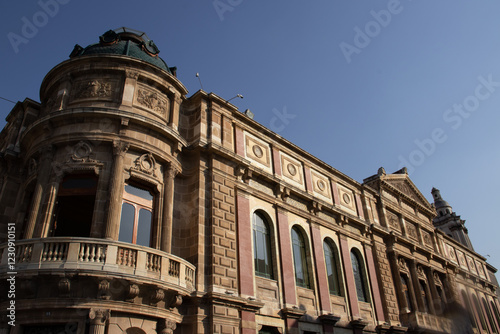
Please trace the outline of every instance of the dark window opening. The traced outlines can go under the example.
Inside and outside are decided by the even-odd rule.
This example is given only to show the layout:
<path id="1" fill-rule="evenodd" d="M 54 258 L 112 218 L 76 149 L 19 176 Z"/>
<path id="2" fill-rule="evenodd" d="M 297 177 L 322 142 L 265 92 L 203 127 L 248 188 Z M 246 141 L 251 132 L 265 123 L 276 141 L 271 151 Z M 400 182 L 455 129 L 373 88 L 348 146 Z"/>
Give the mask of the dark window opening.
<path id="1" fill-rule="evenodd" d="M 420 288 L 421 292 L 422 300 L 424 309 L 423 312 L 428 313 L 429 313 L 429 302 L 426 287 L 426 283 L 423 281 L 419 281 Z"/>
<path id="2" fill-rule="evenodd" d="M 401 278 L 402 290 L 406 303 L 408 311 L 411 312 L 413 311 L 411 297 L 410 298 L 410 293 L 408 287 L 408 280 L 407 280 L 405 275 L 401 274 L 400 277 Z"/>
<path id="3" fill-rule="evenodd" d="M 55 236 L 80 237 L 89 237 L 92 223 L 97 186 L 97 178 L 93 175 L 70 175 L 65 177 L 59 187 L 56 202 L 52 235 Z"/>
<path id="4" fill-rule="evenodd" d="M 491 311 L 485 299 L 483 297 L 482 299 L 483 305 L 485 310 L 493 333 L 497 333 L 497 331 L 494 319 L 493 318 Z"/>
<path id="5" fill-rule="evenodd" d="M 276 327 L 268 326 L 263 326 L 261 330 L 259 330 L 258 334 L 278 334 L 280 333 L 278 329 Z"/>
<path id="6" fill-rule="evenodd" d="M 469 317 L 471 324 L 473 328 L 477 328 L 476 320 L 473 313 L 473 309 L 469 299 L 465 291 L 462 290 L 461 294 L 462 296 L 463 302 Z"/>
<path id="7" fill-rule="evenodd" d="M 486 321 L 478 300 L 476 296 L 474 295 L 472 295 L 473 303 L 480 320 L 482 329 L 486 331 L 488 330 L 487 327 Z"/>

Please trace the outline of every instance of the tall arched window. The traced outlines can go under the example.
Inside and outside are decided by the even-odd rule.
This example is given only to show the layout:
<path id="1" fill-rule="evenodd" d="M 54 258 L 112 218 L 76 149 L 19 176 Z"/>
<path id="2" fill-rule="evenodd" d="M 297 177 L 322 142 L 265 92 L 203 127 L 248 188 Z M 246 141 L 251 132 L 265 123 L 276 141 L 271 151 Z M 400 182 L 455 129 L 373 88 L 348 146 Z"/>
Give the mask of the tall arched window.
<path id="1" fill-rule="evenodd" d="M 494 320 L 490 309 L 485 299 L 483 297 L 482 299 L 483 305 L 485 310 L 493 333 L 497 333 L 497 329 L 496 327 L 495 320 Z"/>
<path id="2" fill-rule="evenodd" d="M 304 239 L 303 234 L 297 227 L 293 227 L 291 232 L 292 242 L 293 256 L 295 272 L 296 284 L 299 286 L 309 288 L 310 286 L 308 267 L 308 264 L 306 254 L 306 247 Z"/>
<path id="3" fill-rule="evenodd" d="M 478 300 L 476 296 L 473 293 L 472 297 L 474 305 L 475 308 L 480 320 L 482 328 L 484 331 L 488 331 L 488 330 L 485 318 Z"/>
<path id="4" fill-rule="evenodd" d="M 273 270 L 271 250 L 270 232 L 269 225 L 265 216 L 261 213 L 255 211 L 253 218 L 253 228 L 254 250 L 254 258 L 255 274 L 262 277 L 269 278 L 273 279 Z"/>
<path id="5" fill-rule="evenodd" d="M 403 274 L 400 275 L 403 293 L 407 306 L 409 312 L 412 312 L 412 304 L 409 290 L 408 286 L 408 281 L 405 275 Z"/>
<path id="6" fill-rule="evenodd" d="M 327 275 L 328 279 L 328 283 L 330 294 L 340 296 L 342 295 L 340 285 L 340 277 L 339 275 L 340 271 L 340 267 L 338 261 L 338 253 L 332 241 L 325 240 L 323 244 Z"/>
<path id="7" fill-rule="evenodd" d="M 500 325 L 500 314 L 497 307 L 494 302 L 495 301 L 490 301 L 491 307 L 496 319 L 498 324 Z"/>
<path id="8" fill-rule="evenodd" d="M 425 313 L 429 313 L 429 302 L 427 293 L 426 284 L 425 282 L 420 280 L 419 282 L 420 290 L 421 294 Z"/>
<path id="9" fill-rule="evenodd" d="M 153 209 L 153 196 L 150 191 L 136 186 L 134 185 L 126 184 L 124 189 L 119 234 L 119 241 L 122 241 L 149 247 L 151 240 Z"/>
<path id="10" fill-rule="evenodd" d="M 362 258 L 357 250 L 353 249 L 351 252 L 351 259 L 356 289 L 358 300 L 364 302 L 369 302 L 367 287 L 367 281 Z"/>
<path id="11" fill-rule="evenodd" d="M 465 291 L 463 289 L 461 292 L 463 303 L 468 313 L 471 324 L 473 328 L 477 328 L 476 320 L 474 314 L 472 306 L 468 297 Z"/>

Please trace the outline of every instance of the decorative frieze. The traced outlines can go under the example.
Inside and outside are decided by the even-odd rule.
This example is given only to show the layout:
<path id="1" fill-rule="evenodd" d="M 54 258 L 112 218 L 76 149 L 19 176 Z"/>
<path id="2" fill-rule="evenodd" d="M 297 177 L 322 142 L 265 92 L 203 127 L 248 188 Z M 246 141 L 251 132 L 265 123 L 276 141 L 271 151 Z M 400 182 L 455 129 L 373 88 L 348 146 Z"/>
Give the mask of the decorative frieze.
<path id="1" fill-rule="evenodd" d="M 108 79 L 96 78 L 94 79 L 86 79 L 77 81 L 73 84 L 72 95 L 71 101 L 79 100 L 92 99 L 97 99 L 112 100 L 115 94 L 114 93 L 119 82 L 115 79 Z"/>

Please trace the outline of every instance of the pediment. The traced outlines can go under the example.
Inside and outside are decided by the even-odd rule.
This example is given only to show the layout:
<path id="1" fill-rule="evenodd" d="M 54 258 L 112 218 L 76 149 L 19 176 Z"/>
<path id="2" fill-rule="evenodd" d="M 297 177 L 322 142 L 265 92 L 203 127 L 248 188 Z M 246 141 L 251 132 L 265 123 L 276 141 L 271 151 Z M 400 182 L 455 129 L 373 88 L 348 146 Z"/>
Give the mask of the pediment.
<path id="1" fill-rule="evenodd" d="M 384 188 L 391 188 L 397 192 L 409 198 L 422 206 L 426 208 L 431 209 L 431 205 L 409 178 L 406 174 L 400 175 L 396 175 L 392 174 L 390 175 L 386 175 L 382 180 L 382 184 L 389 186 Z"/>

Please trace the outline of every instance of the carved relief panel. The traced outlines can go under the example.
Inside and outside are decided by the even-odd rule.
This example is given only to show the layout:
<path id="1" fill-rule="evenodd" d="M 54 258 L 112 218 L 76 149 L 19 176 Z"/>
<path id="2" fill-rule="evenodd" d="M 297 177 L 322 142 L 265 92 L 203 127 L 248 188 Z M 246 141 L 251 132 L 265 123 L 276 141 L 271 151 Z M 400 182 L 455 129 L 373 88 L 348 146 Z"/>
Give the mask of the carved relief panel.
<path id="1" fill-rule="evenodd" d="M 116 99 L 118 91 L 120 90 L 119 85 L 119 80 L 112 78 L 94 77 L 96 78 L 77 79 L 72 85 L 70 103 L 73 102 L 89 100 L 97 100 L 112 101 Z"/>
<path id="2" fill-rule="evenodd" d="M 138 83 L 136 89 L 134 100 L 134 105 L 140 108 L 145 109 L 157 115 L 164 119 L 168 122 L 170 114 L 170 100 L 167 95 L 161 92 L 157 89 L 148 85 Z"/>
<path id="3" fill-rule="evenodd" d="M 397 231 L 401 231 L 401 227 L 399 221 L 399 217 L 394 213 L 388 210 L 387 209 L 386 215 L 388 227 L 392 229 Z"/>

